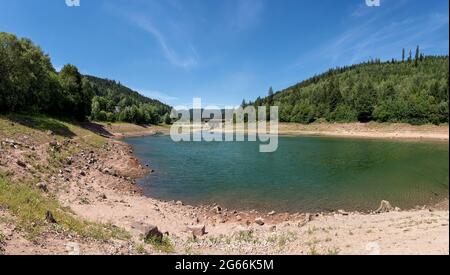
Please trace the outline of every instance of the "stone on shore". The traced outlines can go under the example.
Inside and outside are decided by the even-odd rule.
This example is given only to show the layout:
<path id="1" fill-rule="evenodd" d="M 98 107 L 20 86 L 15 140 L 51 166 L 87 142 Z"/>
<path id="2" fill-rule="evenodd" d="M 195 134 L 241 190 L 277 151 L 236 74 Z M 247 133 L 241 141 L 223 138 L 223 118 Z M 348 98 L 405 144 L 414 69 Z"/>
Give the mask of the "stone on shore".
<path id="1" fill-rule="evenodd" d="M 385 213 L 393 211 L 394 209 L 390 203 L 391 202 L 383 200 L 382 202 L 381 200 L 380 207 L 374 212 L 379 213 Z"/>
<path id="2" fill-rule="evenodd" d="M 220 206 L 216 206 L 211 209 L 211 210 L 217 214 L 221 214 L 222 212 L 222 210 Z"/>
<path id="3" fill-rule="evenodd" d="M 263 226 L 265 223 L 264 218 L 263 220 L 260 216 L 260 218 L 255 219 L 255 223 L 261 226 Z"/>
<path id="4" fill-rule="evenodd" d="M 19 165 L 21 167 L 26 168 L 27 167 L 26 163 L 20 160 L 16 160 L 18 161 L 16 162 L 18 166 Z"/>
<path id="5" fill-rule="evenodd" d="M 41 182 L 37 184 L 36 183 L 36 187 L 41 190 L 45 192 L 48 192 L 48 188 L 46 183 L 42 182 Z"/>
<path id="6" fill-rule="evenodd" d="M 53 212 L 47 211 L 46 214 L 45 220 L 49 223 L 51 223 L 56 224 L 57 222 L 54 217 L 52 213 Z"/>
<path id="7" fill-rule="evenodd" d="M 144 239 L 147 241 L 154 241 L 161 242 L 163 238 L 163 233 L 160 231 L 159 230 L 157 226 L 152 225 L 148 225 L 146 226 L 145 227 L 145 235 Z"/>
<path id="8" fill-rule="evenodd" d="M 193 226 L 188 226 L 188 230 L 191 231 L 194 236 L 199 237 L 200 237 L 206 234 L 206 229 L 205 225 L 191 225 Z"/>

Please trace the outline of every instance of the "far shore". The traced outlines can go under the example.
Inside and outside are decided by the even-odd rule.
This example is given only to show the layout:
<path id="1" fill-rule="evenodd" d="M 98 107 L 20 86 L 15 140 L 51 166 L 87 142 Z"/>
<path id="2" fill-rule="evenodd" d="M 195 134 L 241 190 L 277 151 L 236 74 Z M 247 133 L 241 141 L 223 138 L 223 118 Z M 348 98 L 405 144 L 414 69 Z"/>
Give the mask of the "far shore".
<path id="1" fill-rule="evenodd" d="M 449 142 L 449 125 L 426 125 L 416 126 L 408 124 L 392 123 L 381 123 L 371 122 L 369 123 L 315 123 L 307 125 L 294 123 L 279 123 L 279 135 L 284 136 L 317 136 L 330 137 L 353 138 L 376 139 L 420 141 Z M 112 137 L 117 138 L 138 137 L 149 136 L 157 134 L 170 134 L 170 125 L 159 126 L 143 125 L 134 125 L 123 123 L 117 123 L 111 124 L 101 123 L 105 130 L 111 133 Z M 192 128 L 196 130 L 201 130 L 201 125 L 197 125 Z"/>

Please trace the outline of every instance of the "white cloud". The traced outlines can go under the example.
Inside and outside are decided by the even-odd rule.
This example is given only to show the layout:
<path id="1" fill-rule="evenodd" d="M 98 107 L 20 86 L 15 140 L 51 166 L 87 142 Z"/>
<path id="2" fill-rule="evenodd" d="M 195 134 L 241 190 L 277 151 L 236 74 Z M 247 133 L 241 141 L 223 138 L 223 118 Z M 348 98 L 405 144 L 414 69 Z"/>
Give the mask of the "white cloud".
<path id="1" fill-rule="evenodd" d="M 163 33 L 147 18 L 143 16 L 137 15 L 132 15 L 128 17 L 128 18 L 143 30 L 147 32 L 153 36 L 160 46 L 167 60 L 172 64 L 179 67 L 186 68 L 195 67 L 198 63 L 198 56 L 196 52 L 194 47 L 190 44 L 188 47 L 190 51 L 190 55 L 188 56 L 182 57 L 178 54 L 169 46 Z"/>
<path id="2" fill-rule="evenodd" d="M 361 62 L 373 58 L 387 59 L 400 57 L 402 48 L 415 50 L 416 45 L 420 45 L 423 50 L 430 50 L 444 48 L 438 45 L 443 43 L 437 40 L 436 35 L 442 33 L 442 29 L 448 26 L 448 14 L 430 14 L 421 16 L 409 17 L 398 17 L 398 10 L 404 7 L 406 1 L 392 2 L 388 2 L 385 0 L 384 5 L 391 3 L 394 5 L 364 18 L 353 18 L 353 20 L 346 22 L 349 26 L 345 31 L 321 45 L 312 51 L 303 55 L 301 59 L 289 68 L 306 66 L 315 60 L 322 59 L 330 67 Z M 396 20 L 386 22 L 387 18 L 396 18 Z M 436 47 L 433 49 L 428 48 L 430 44 Z"/>

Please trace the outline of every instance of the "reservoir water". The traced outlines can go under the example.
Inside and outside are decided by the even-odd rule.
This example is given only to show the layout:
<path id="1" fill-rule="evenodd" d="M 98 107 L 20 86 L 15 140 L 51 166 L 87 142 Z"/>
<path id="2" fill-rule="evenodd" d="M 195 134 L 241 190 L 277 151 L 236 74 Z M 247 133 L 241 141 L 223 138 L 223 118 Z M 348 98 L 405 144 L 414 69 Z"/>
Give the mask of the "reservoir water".
<path id="1" fill-rule="evenodd" d="M 175 143 L 167 136 L 152 136 L 150 137 L 128 138 L 124 140 L 133 146 L 136 154 L 143 164 L 149 164 L 156 172 L 145 177 L 139 182 L 148 196 L 166 200 L 178 200 L 194 205 L 217 203 L 223 207 L 236 210 L 287 211 L 295 212 L 308 211 L 330 211 L 339 209 L 364 211 L 376 209 L 381 200 L 387 200 L 397 207 L 408 208 L 438 202 L 448 197 L 449 187 L 449 143 L 438 143 L 311 137 L 280 137 L 278 150 L 274 153 L 259 153 L 259 142 L 187 142 Z"/>

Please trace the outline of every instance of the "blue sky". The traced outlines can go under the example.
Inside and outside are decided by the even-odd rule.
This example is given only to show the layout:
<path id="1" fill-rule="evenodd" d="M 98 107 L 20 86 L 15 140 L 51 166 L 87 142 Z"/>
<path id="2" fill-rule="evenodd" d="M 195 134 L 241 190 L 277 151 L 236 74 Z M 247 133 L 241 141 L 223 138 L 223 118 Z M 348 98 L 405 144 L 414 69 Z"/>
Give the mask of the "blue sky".
<path id="1" fill-rule="evenodd" d="M 148 96 L 159 99 L 172 105 L 192 105 L 192 97 L 202 97 L 203 104 L 223 106 L 240 104 L 243 98 L 250 99 L 266 95 L 270 85 L 277 91 L 332 67 L 355 63 L 374 58 L 388 59 L 401 57 L 401 48 L 414 49 L 418 43 L 426 54 L 449 54 L 449 27 L 448 0 L 381 0 L 381 7 L 367 7 L 364 0 L 118 0 L 80 0 L 80 7 L 68 7 L 63 0 L 0 0 L 0 30 L 30 38 L 51 56 L 54 66 L 58 68 L 67 63 L 75 64 L 84 73 L 116 80 Z"/>

